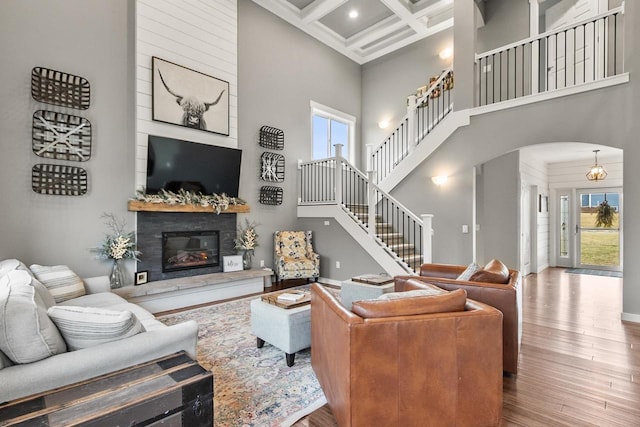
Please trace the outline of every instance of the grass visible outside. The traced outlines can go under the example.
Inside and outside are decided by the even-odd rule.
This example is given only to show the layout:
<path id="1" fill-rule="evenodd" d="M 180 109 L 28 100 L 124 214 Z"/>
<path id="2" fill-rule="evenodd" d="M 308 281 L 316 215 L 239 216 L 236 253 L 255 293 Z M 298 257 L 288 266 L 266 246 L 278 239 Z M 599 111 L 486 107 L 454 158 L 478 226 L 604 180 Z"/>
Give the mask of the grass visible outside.
<path id="1" fill-rule="evenodd" d="M 604 230 L 582 231 L 581 236 L 581 264 L 591 265 L 614 266 L 618 266 L 620 257 L 619 230 Z"/>

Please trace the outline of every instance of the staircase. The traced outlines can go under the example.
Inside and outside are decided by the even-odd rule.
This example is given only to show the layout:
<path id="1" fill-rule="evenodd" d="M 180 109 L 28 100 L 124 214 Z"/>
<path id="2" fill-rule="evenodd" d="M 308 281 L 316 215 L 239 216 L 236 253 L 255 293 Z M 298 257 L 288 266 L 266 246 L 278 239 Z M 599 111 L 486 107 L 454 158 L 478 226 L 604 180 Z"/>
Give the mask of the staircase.
<path id="1" fill-rule="evenodd" d="M 431 231 L 432 215 L 424 215 L 420 218 L 414 214 L 374 183 L 375 179 L 375 171 L 370 171 L 368 177 L 342 157 L 342 145 L 336 144 L 336 157 L 310 162 L 304 162 L 299 165 L 301 181 L 298 209 L 298 215 L 302 217 L 334 217 L 390 275 L 407 274 L 414 274 L 421 264 L 431 260 Z M 320 181 L 314 177 L 323 177 Z"/>
<path id="2" fill-rule="evenodd" d="M 374 235 L 388 252 L 393 257 L 404 264 L 408 268 L 409 272 L 417 272 L 423 260 L 423 256 L 416 247 L 415 243 L 411 243 L 411 240 L 406 238 L 403 233 L 395 230 L 393 224 L 388 222 L 384 222 L 383 217 L 374 213 L 375 230 Z M 360 205 L 345 205 L 346 210 L 354 216 L 357 222 L 368 229 L 369 213 L 369 209 L 368 205 L 358 204 Z"/>

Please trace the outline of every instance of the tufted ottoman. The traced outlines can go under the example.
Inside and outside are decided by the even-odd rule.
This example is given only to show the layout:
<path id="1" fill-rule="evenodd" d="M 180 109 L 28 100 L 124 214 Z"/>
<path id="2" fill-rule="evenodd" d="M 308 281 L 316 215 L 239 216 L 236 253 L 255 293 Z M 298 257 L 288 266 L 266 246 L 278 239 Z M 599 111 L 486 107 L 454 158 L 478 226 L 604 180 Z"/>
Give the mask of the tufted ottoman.
<path id="1" fill-rule="evenodd" d="M 284 351 L 286 356 L 286 362 L 289 367 L 294 364 L 295 352 L 308 348 L 311 344 L 311 335 L 310 304 L 294 308 L 286 309 L 270 304 L 259 299 L 251 300 L 251 329 L 253 334 L 257 336 L 257 347 L 261 349 L 266 342 Z"/>

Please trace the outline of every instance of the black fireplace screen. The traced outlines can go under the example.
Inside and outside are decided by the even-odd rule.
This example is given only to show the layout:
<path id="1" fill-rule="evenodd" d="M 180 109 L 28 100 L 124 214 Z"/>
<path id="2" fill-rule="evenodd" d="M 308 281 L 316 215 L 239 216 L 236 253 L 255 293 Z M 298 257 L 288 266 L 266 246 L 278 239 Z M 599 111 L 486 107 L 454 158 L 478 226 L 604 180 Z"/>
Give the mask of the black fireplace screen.
<path id="1" fill-rule="evenodd" d="M 210 231 L 162 232 L 162 272 L 168 272 L 189 269 L 209 267 L 216 267 L 220 265 L 219 240 L 219 231 L 210 230 Z"/>

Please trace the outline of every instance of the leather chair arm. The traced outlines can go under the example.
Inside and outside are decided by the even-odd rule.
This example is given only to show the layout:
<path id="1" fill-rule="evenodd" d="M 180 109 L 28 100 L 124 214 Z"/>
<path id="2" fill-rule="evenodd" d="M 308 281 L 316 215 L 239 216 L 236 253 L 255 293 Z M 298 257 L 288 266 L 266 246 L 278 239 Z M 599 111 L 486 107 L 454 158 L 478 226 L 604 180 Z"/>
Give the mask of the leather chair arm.
<path id="1" fill-rule="evenodd" d="M 446 264 L 430 264 L 422 264 L 420 270 L 420 276 L 445 278 L 454 279 L 458 277 L 467 268 L 466 266 Z"/>

